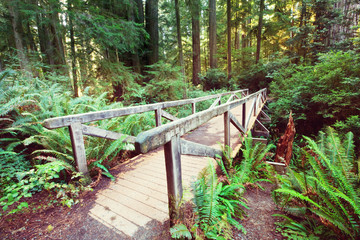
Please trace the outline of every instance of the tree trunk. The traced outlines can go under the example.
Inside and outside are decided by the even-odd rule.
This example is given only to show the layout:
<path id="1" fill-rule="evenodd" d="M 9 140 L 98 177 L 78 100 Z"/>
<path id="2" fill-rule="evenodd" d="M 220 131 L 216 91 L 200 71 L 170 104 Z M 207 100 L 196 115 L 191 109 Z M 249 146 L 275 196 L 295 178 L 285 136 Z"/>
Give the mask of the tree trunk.
<path id="1" fill-rule="evenodd" d="M 260 5 L 259 20 L 258 25 L 257 40 L 256 57 L 256 63 L 258 63 L 260 59 L 261 41 L 262 32 L 263 20 L 264 4 L 264 0 L 260 0 Z"/>
<path id="2" fill-rule="evenodd" d="M 216 0 L 209 0 L 209 43 L 210 55 L 209 59 L 210 63 L 210 68 L 217 68 L 217 56 L 216 58 L 217 51 L 217 45 L 216 26 Z"/>
<path id="3" fill-rule="evenodd" d="M 15 41 L 15 45 L 17 50 L 17 54 L 19 58 L 20 64 L 20 68 L 24 70 L 30 71 L 29 67 L 29 63 L 24 46 L 23 41 L 23 31 L 19 14 L 18 10 L 16 6 L 14 6 L 12 2 L 9 2 L 8 7 L 9 13 L 11 17 L 12 28 Z"/>
<path id="4" fill-rule="evenodd" d="M 227 0 L 227 40 L 228 44 L 227 49 L 227 65 L 228 79 L 232 78 L 231 77 L 231 70 L 232 72 L 231 65 L 231 0 Z"/>
<path id="5" fill-rule="evenodd" d="M 74 91 L 74 95 L 75 97 L 79 97 L 79 92 L 78 79 L 76 67 L 76 57 L 75 42 L 74 35 L 73 20 L 73 16 L 71 11 L 72 9 L 72 1 L 74 0 L 68 0 L 68 6 L 69 22 L 70 38 L 71 56 L 72 68 L 72 72 Z"/>
<path id="6" fill-rule="evenodd" d="M 155 64 L 154 63 L 158 62 L 159 56 L 159 41 L 158 20 L 158 0 L 146 0 L 145 15 L 146 13 L 146 30 L 150 37 L 148 48 L 148 52 L 147 63 L 149 65 Z"/>
<path id="7" fill-rule="evenodd" d="M 181 34 L 180 14 L 179 8 L 179 4 L 178 0 L 175 0 L 175 8 L 176 18 L 177 36 L 178 47 L 179 57 L 179 65 L 181 66 L 181 70 L 184 76 L 185 76 L 184 62 L 183 53 L 182 41 Z"/>
<path id="8" fill-rule="evenodd" d="M 199 84 L 200 83 L 199 76 L 201 69 L 200 48 L 200 1 L 198 0 L 194 0 L 191 5 L 192 11 L 192 35 L 193 55 L 193 77 L 192 81 L 195 86 Z"/>

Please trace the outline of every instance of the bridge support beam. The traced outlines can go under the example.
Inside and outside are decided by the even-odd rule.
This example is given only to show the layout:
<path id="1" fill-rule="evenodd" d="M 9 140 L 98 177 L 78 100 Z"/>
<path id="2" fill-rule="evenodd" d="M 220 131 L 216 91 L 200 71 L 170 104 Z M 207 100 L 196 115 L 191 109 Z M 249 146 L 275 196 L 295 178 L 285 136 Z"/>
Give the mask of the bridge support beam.
<path id="1" fill-rule="evenodd" d="M 176 135 L 171 138 L 170 142 L 169 142 L 164 145 L 165 161 L 166 167 L 167 183 L 168 197 L 169 207 L 170 225 L 173 226 L 176 219 L 180 218 L 180 203 L 182 198 L 183 190 L 182 186 L 181 167 L 181 153 L 180 136 Z"/>
<path id="2" fill-rule="evenodd" d="M 70 124 L 69 129 L 72 145 L 73 150 L 74 158 L 76 162 L 77 166 L 79 172 L 83 173 L 83 174 L 85 178 L 85 182 L 83 183 L 87 184 L 91 182 L 91 179 L 89 175 L 86 158 L 85 149 L 84 143 L 82 126 L 81 122 L 74 122 Z"/>

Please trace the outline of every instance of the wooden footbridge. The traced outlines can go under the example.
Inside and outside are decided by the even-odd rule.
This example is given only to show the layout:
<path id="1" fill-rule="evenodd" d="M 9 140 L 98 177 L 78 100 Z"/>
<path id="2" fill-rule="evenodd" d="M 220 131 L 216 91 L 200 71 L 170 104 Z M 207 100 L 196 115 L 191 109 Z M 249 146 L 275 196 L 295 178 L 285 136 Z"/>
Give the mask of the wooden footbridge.
<path id="1" fill-rule="evenodd" d="M 70 132 L 74 155 L 78 169 L 86 175 L 88 174 L 84 144 L 83 135 L 87 135 L 116 140 L 122 138 L 127 142 L 135 144 L 135 149 L 140 154 L 124 164 L 123 169 L 107 189 L 98 192 L 96 203 L 88 214 L 93 218 L 127 238 L 135 238 L 139 231 L 153 227 L 155 223 L 163 223 L 166 219 L 174 220 L 178 215 L 178 207 L 181 199 L 191 199 L 190 183 L 194 181 L 200 171 L 208 165 L 210 159 L 217 155 L 222 156 L 222 146 L 230 146 L 235 154 L 241 146 L 240 133 L 246 134 L 249 130 L 253 130 L 255 134 L 266 135 L 269 131 L 261 124 L 260 120 L 269 120 L 269 118 L 262 110 L 266 100 L 266 88 L 250 95 L 248 90 L 241 90 L 192 99 L 151 104 L 104 111 L 95 112 L 48 119 L 44 122 L 44 126 L 49 129 L 68 127 Z M 133 114 L 141 113 L 155 110 L 156 127 L 152 129 L 141 133 L 135 137 L 96 128 L 85 124 L 90 122 Z M 192 108 L 192 114 L 184 118 L 179 119 L 165 111 L 165 109 L 190 104 Z M 215 99 L 212 105 L 206 110 L 196 112 L 196 104 L 210 99 Z M 162 117 L 172 121 L 162 126 Z M 228 97 L 226 102 L 221 100 L 226 96 Z"/>

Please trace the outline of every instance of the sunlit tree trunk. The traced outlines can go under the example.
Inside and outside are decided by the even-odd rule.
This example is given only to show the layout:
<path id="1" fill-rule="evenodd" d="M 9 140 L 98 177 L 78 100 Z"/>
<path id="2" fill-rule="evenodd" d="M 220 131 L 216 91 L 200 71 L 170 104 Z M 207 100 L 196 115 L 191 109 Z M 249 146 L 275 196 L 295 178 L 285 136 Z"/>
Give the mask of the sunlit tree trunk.
<path id="1" fill-rule="evenodd" d="M 216 0 L 209 0 L 209 44 L 210 54 L 209 58 L 210 64 L 210 68 L 217 68 L 217 56 L 216 58 L 217 50 L 217 45 L 216 26 Z"/>
<path id="2" fill-rule="evenodd" d="M 264 0 L 260 0 L 260 5 L 259 20 L 258 25 L 257 40 L 256 57 L 256 63 L 258 63 L 260 58 L 261 42 L 262 30 L 263 22 L 264 4 Z"/>
<path id="3" fill-rule="evenodd" d="M 227 67 L 228 79 L 232 78 L 231 77 L 232 66 L 231 57 L 231 0 L 227 0 L 227 45 L 228 43 L 227 50 Z"/>
<path id="4" fill-rule="evenodd" d="M 177 0 L 175 0 L 175 8 L 176 18 L 177 36 L 178 49 L 179 57 L 179 65 L 181 66 L 181 70 L 183 74 L 184 76 L 185 74 L 184 62 L 183 51 L 182 41 L 181 30 L 180 16 L 179 5 L 179 1 Z"/>
<path id="5" fill-rule="evenodd" d="M 190 7 L 192 11 L 192 36 L 193 56 L 193 76 L 192 80 L 194 85 L 198 85 L 200 83 L 199 76 L 200 72 L 201 74 L 201 69 L 200 48 L 200 1 L 198 0 L 194 0 L 191 5 Z"/>

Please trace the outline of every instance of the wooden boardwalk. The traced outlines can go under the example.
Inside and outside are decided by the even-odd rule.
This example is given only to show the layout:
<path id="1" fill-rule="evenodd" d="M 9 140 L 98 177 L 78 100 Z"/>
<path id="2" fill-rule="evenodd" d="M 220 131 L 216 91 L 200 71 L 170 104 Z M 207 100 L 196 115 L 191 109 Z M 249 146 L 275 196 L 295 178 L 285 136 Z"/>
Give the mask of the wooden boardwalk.
<path id="1" fill-rule="evenodd" d="M 124 169 L 108 187 L 97 194 L 96 204 L 92 208 L 89 213 L 91 217 L 127 238 L 136 238 L 136 233 L 152 228 L 153 223 L 162 223 L 169 219 L 168 201 L 165 162 L 163 147 L 157 149 L 145 154 L 141 154 L 132 159 L 124 165 Z M 195 142 L 218 149 L 224 145 L 224 116 L 220 115 L 212 119 L 181 138 Z M 191 184 L 196 178 L 199 172 L 208 165 L 209 161 L 215 161 L 208 157 L 182 155 L 181 160 L 182 178 L 184 193 L 183 198 L 187 200 L 191 199 Z M 230 127 L 230 144 L 235 154 L 240 147 L 240 133 L 232 124 Z M 231 110 L 232 114 L 240 121 L 243 107 L 239 106 Z M 257 116 L 252 115 L 248 126 L 253 126 Z M 251 108 L 251 102 L 247 102 L 247 111 Z"/>

